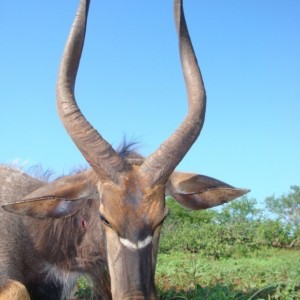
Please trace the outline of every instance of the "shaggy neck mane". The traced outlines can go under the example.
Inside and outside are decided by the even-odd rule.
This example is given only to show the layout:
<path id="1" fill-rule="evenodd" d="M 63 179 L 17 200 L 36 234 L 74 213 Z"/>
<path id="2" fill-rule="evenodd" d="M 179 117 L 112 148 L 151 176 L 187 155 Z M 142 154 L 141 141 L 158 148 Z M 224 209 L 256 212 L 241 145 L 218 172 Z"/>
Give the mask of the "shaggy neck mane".
<path id="1" fill-rule="evenodd" d="M 48 261 L 42 267 L 46 280 L 62 286 L 63 294 L 67 295 L 78 277 L 82 274 L 88 273 L 91 280 L 94 284 L 94 292 L 101 294 L 110 287 L 105 251 L 106 245 L 102 225 L 99 221 L 98 209 L 99 203 L 94 200 L 88 200 L 85 206 L 75 214 L 66 218 L 56 219 L 44 219 L 37 222 L 32 222 L 32 218 L 28 218 L 28 226 L 34 242 L 37 257 L 42 261 Z M 101 277 L 101 282 L 98 281 Z"/>
<path id="2" fill-rule="evenodd" d="M 66 218 L 54 219 L 47 219 L 39 220 L 38 224 L 39 224 L 38 228 L 35 227 L 36 223 L 34 222 L 29 222 L 29 226 L 35 228 L 30 228 L 33 232 L 35 243 L 35 247 L 42 256 L 47 255 L 50 263 L 63 264 L 64 267 L 72 271 L 79 271 L 80 267 L 85 268 L 83 261 L 87 264 L 96 260 L 103 253 L 103 249 L 99 249 L 99 241 L 103 242 L 102 231 L 102 227 L 99 221 L 99 216 L 94 212 L 98 210 L 99 203 L 93 200 L 88 200 L 84 206 L 75 214 Z M 94 230 L 90 230 L 90 228 L 100 228 L 97 230 L 98 236 L 94 236 Z"/>

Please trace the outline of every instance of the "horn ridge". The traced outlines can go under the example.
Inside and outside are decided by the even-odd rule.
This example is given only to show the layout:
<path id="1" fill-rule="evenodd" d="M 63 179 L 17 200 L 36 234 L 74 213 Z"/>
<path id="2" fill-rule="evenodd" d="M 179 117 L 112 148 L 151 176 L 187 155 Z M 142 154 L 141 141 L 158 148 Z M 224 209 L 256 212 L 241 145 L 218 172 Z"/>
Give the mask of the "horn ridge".
<path id="1" fill-rule="evenodd" d="M 60 66 L 56 88 L 57 100 L 57 109 L 62 122 L 68 133 L 80 151 L 97 174 L 102 177 L 107 177 L 114 181 L 118 181 L 118 175 L 124 168 L 124 163 L 122 159 L 112 147 L 92 126 L 81 112 L 77 104 L 74 93 L 74 88 L 84 43 L 90 0 L 81 0 L 78 8 L 77 13 L 68 38 Z"/>
<path id="2" fill-rule="evenodd" d="M 174 0 L 174 9 L 175 23 L 179 39 L 180 58 L 188 97 L 188 114 L 180 125 L 170 137 L 160 145 L 158 149 L 148 157 L 146 159 L 140 169 L 140 172 L 149 179 L 151 184 L 161 184 L 166 182 L 168 178 L 199 136 L 204 123 L 206 106 L 206 93 L 201 73 L 189 34 L 185 19 L 182 0 Z"/>

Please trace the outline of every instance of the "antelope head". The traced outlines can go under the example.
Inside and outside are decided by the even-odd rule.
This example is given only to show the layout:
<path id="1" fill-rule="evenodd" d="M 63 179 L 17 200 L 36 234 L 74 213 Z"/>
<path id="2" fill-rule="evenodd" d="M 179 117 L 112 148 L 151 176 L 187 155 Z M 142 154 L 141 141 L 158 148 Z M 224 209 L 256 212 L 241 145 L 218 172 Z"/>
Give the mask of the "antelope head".
<path id="1" fill-rule="evenodd" d="M 208 208 L 219 205 L 245 194 L 249 190 L 237 189 L 218 180 L 198 174 L 176 172 L 176 167 L 196 140 L 204 124 L 206 103 L 206 94 L 202 77 L 192 45 L 184 16 L 182 0 L 175 0 L 174 7 L 176 27 L 179 39 L 180 56 L 188 98 L 188 113 L 182 123 L 168 139 L 161 144 L 157 150 L 148 157 L 135 160 L 123 158 L 91 125 L 81 112 L 76 102 L 74 94 L 75 81 L 84 42 L 89 4 L 90 0 L 81 0 L 65 49 L 60 67 L 57 84 L 57 106 L 60 117 L 68 133 L 91 167 L 91 171 L 78 175 L 60 179 L 37 190 L 18 203 L 5 208 L 16 213 L 42 218 L 60 218 L 75 214 L 87 200 L 93 199 L 99 202 L 99 221 L 103 224 L 108 265 L 113 299 L 156 299 L 154 277 L 160 230 L 168 212 L 165 203 L 165 198 L 168 194 L 184 206 L 195 210 Z"/>

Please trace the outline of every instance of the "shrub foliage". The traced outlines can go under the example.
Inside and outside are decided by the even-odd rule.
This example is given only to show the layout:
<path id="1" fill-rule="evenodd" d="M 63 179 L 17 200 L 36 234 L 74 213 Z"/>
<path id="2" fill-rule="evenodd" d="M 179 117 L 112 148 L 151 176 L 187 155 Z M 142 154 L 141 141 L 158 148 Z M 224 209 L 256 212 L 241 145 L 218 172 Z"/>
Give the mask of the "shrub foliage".
<path id="1" fill-rule="evenodd" d="M 266 211 L 257 208 L 256 200 L 243 197 L 225 205 L 219 210 L 215 210 L 193 211 L 183 208 L 171 198 L 167 198 L 167 204 L 170 210 L 170 214 L 164 225 L 160 242 L 160 253 L 181 252 L 200 253 L 204 256 L 211 257 L 216 259 L 224 257 L 245 256 L 255 250 L 261 249 L 265 247 L 281 247 L 298 246 L 292 242 L 298 239 L 299 230 L 289 222 L 285 222 L 280 218 L 276 219 L 276 216 L 267 217 Z"/>

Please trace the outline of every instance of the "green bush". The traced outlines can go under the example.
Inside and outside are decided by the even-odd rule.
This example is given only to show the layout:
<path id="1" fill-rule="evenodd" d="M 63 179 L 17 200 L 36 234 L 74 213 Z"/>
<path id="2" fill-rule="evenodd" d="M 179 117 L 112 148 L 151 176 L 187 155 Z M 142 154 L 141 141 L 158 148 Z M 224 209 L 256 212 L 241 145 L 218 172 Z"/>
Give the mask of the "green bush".
<path id="1" fill-rule="evenodd" d="M 170 214 L 164 225 L 161 236 L 160 245 L 160 253 L 183 252 L 195 253 L 200 252 L 203 256 L 215 258 L 238 256 L 246 256 L 250 253 L 258 249 L 275 246 L 280 247 L 288 246 L 294 239 L 292 228 L 289 224 L 282 223 L 278 220 L 263 218 L 260 211 L 252 207 L 256 202 L 253 200 L 249 200 L 242 198 L 235 204 L 230 204 L 226 206 L 219 212 L 213 210 L 199 211 L 193 211 L 183 208 L 172 199 L 168 199 L 167 203 L 170 209 Z"/>
<path id="2" fill-rule="evenodd" d="M 91 299 L 92 295 L 92 290 L 91 286 L 88 282 L 84 277 L 81 277 L 77 282 L 77 290 L 75 294 L 75 296 L 79 299 Z"/>

